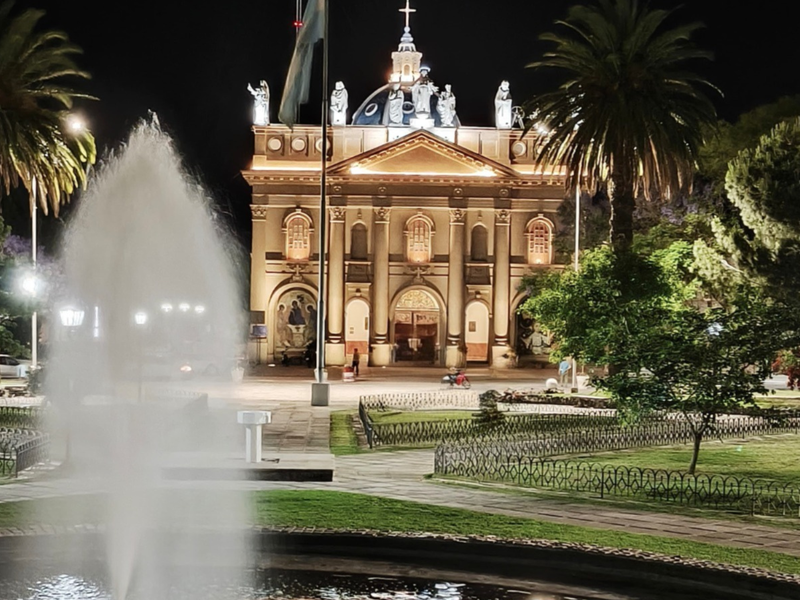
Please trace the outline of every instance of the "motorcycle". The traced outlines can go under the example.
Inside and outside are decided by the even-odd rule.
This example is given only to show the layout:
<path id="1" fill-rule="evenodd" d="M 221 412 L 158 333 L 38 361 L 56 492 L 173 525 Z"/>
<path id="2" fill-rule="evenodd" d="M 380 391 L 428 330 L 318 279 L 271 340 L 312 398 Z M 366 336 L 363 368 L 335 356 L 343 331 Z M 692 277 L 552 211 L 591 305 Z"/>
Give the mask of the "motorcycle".
<path id="1" fill-rule="evenodd" d="M 443 385 L 448 385 L 450 388 L 459 387 L 463 389 L 470 389 L 471 383 L 465 373 L 459 369 L 443 377 L 442 382 Z"/>

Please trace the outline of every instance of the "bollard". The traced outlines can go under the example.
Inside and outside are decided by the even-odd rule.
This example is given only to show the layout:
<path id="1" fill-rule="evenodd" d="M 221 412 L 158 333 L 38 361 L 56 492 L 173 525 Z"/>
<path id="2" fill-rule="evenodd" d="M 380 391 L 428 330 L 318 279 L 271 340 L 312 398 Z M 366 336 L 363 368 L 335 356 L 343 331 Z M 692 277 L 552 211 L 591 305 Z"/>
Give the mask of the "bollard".
<path id="1" fill-rule="evenodd" d="M 260 463 L 262 459 L 262 425 L 271 423 L 271 413 L 267 411 L 238 411 L 237 416 L 238 423 L 245 425 L 246 457 L 246 462 L 251 463 Z"/>

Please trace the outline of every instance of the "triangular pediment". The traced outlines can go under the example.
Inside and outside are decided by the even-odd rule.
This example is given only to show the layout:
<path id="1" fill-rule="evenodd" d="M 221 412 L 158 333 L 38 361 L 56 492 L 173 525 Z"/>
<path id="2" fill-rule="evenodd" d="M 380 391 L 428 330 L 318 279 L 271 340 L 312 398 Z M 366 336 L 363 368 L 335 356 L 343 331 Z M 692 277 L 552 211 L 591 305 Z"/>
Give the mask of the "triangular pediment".
<path id="1" fill-rule="evenodd" d="M 498 178 L 519 177 L 519 174 L 509 167 L 441 139 L 426 131 L 421 130 L 414 133 L 343 161 L 330 167 L 327 173 L 334 175 L 451 177 L 460 178 Z"/>

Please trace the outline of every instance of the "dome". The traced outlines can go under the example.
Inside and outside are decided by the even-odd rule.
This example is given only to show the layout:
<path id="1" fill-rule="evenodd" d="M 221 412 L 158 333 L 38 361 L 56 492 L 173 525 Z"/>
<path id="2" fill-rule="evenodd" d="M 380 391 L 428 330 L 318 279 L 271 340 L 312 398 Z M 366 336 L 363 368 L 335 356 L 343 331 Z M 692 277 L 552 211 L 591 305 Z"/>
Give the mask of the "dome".
<path id="1" fill-rule="evenodd" d="M 390 83 L 373 92 L 361 105 L 354 114 L 352 120 L 352 125 L 371 125 L 384 126 L 389 124 L 388 107 L 388 96 L 394 85 Z M 404 126 L 410 126 L 410 120 L 416 116 L 411 91 L 410 85 L 400 85 L 405 95 L 405 101 L 403 107 L 403 122 Z M 430 117 L 434 119 L 436 127 L 441 127 L 441 117 L 436 109 L 438 101 L 437 95 L 431 95 L 431 101 Z M 456 115 L 454 126 L 459 127 L 460 121 Z"/>

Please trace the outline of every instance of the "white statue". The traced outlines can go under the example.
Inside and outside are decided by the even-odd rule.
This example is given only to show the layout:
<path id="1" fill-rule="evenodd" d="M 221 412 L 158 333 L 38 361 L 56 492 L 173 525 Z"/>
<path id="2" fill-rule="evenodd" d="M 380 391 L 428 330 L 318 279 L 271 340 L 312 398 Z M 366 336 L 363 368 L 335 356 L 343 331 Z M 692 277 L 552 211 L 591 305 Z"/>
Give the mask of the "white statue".
<path id="1" fill-rule="evenodd" d="M 439 113 L 441 121 L 441 126 L 446 127 L 455 127 L 456 107 L 456 97 L 452 92 L 450 84 L 446 84 L 444 91 L 438 94 L 437 111 Z"/>
<path id="2" fill-rule="evenodd" d="M 508 81 L 502 81 L 499 87 L 495 98 L 496 120 L 496 127 L 499 129 L 511 129 L 513 125 L 512 100 Z"/>
<path id="3" fill-rule="evenodd" d="M 269 87 L 266 81 L 260 80 L 260 88 L 254 89 L 249 83 L 247 88 L 254 98 L 254 116 L 253 123 L 260 126 L 269 125 L 269 106 L 270 92 Z"/>
<path id="4" fill-rule="evenodd" d="M 389 93 L 388 100 L 388 117 L 389 125 L 403 125 L 403 105 L 405 101 L 404 93 L 400 87 L 400 84 L 395 84 Z"/>
<path id="5" fill-rule="evenodd" d="M 337 81 L 334 90 L 331 95 L 330 103 L 331 119 L 332 126 L 342 126 L 346 125 L 346 115 L 348 107 L 348 93 L 342 81 Z"/>
<path id="6" fill-rule="evenodd" d="M 438 92 L 438 88 L 433 84 L 432 80 L 428 77 L 429 69 L 423 66 L 420 70 L 420 77 L 412 86 L 412 97 L 416 115 L 419 118 L 426 118 L 430 115 L 431 109 L 431 98 L 434 93 Z"/>

